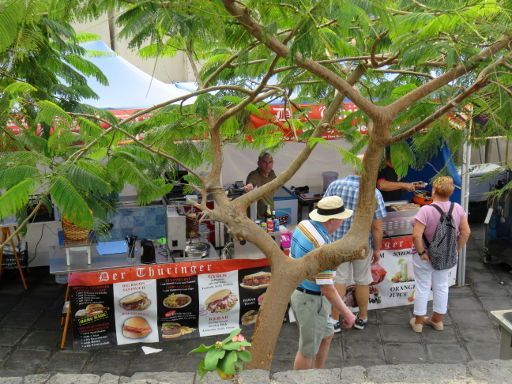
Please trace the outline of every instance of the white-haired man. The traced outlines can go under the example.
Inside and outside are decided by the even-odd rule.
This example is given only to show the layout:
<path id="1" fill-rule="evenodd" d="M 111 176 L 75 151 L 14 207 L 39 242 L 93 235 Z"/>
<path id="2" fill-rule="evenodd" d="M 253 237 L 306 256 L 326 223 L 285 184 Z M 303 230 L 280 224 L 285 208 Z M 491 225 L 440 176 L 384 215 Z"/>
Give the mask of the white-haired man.
<path id="1" fill-rule="evenodd" d="M 327 358 L 334 331 L 333 325 L 329 320 L 332 306 L 344 317 L 343 325 L 347 328 L 351 328 L 355 321 L 355 317 L 345 304 L 334 286 L 335 271 L 327 270 L 309 279 L 302 281 L 291 296 L 291 306 L 298 323 L 299 331 L 299 349 L 294 360 L 294 370 L 305 369 L 322 368 Z M 291 242 L 290 257 L 297 259 L 301 258 L 316 248 L 332 241 L 330 235 L 342 224 L 344 220 L 352 216 L 353 212 L 344 207 L 343 200 L 337 196 L 322 198 L 318 203 L 317 208 L 309 214 L 310 220 L 304 220 L 299 223 L 293 233 Z"/>

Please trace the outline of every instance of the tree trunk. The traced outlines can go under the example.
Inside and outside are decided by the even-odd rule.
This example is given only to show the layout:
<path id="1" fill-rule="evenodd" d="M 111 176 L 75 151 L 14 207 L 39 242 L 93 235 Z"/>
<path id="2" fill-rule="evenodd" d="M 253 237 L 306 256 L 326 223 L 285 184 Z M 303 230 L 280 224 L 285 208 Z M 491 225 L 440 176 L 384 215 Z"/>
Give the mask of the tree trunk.
<path id="1" fill-rule="evenodd" d="M 276 271 L 272 270 L 272 276 L 271 283 L 267 289 L 264 302 L 259 314 L 252 340 L 252 351 L 253 358 L 246 368 L 253 369 L 261 369 L 270 370 L 274 352 L 291 295 L 298 283 L 297 279 L 292 277 L 293 273 L 293 264 L 291 263 L 281 267 Z"/>

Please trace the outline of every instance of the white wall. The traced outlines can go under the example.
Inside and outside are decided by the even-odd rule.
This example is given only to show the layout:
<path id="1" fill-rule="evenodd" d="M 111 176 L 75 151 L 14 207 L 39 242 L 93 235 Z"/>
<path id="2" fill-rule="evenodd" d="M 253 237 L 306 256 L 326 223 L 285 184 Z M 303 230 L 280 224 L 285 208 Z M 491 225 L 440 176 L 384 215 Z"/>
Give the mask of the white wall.
<path id="1" fill-rule="evenodd" d="M 31 267 L 41 266 L 45 266 L 49 265 L 49 247 L 51 246 L 58 245 L 58 231 L 61 230 L 61 221 L 51 221 L 49 222 L 43 222 L 28 224 L 27 227 L 27 233 L 24 238 L 28 245 L 29 257 Z"/>
<path id="2" fill-rule="evenodd" d="M 349 164 L 344 164 L 337 150 L 340 147 L 346 149 L 350 148 L 349 144 L 342 140 L 333 140 L 317 146 L 313 151 L 311 155 L 294 177 L 285 186 L 302 186 L 307 185 L 311 187 L 318 186 L 322 186 L 323 182 L 322 176 L 322 172 L 329 171 L 336 171 L 342 177 L 353 173 L 353 167 Z M 224 185 L 230 184 L 241 179 L 245 182 L 248 173 L 257 168 L 257 159 L 260 152 L 255 150 L 237 148 L 233 145 L 226 145 L 224 153 L 224 163 L 222 175 L 222 181 Z M 286 143 L 282 149 L 278 152 L 273 154 L 274 162 L 274 169 L 277 175 L 288 167 L 290 163 L 304 146 L 304 143 Z"/>

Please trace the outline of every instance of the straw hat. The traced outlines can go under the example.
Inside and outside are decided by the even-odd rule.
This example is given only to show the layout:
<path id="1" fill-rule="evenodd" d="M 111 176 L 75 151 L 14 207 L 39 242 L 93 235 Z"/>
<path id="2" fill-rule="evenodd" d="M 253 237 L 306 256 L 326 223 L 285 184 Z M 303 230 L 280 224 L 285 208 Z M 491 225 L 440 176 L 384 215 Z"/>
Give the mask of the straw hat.
<path id="1" fill-rule="evenodd" d="M 320 222 L 325 222 L 331 219 L 347 219 L 353 215 L 353 211 L 344 207 L 343 200 L 338 196 L 330 196 L 322 198 L 317 205 L 317 209 L 310 212 L 309 217 L 313 220 Z"/>

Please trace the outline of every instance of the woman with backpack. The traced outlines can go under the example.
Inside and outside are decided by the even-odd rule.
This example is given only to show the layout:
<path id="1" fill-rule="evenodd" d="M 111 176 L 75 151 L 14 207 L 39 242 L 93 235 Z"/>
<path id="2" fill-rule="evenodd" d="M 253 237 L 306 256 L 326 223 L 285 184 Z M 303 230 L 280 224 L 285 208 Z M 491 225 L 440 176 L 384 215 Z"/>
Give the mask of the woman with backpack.
<path id="1" fill-rule="evenodd" d="M 470 229 L 465 211 L 458 203 L 452 203 L 449 199 L 455 188 L 453 180 L 450 176 L 441 176 L 434 179 L 432 195 L 433 204 L 422 206 L 415 218 L 413 230 L 413 241 L 417 253 L 413 255 L 413 264 L 415 279 L 414 316 L 410 321 L 410 325 L 413 331 L 418 333 L 422 332 L 424 324 L 430 325 L 436 330 L 440 331 L 444 330 L 443 319 L 447 311 L 449 281 L 448 280 L 450 270 L 457 262 L 458 253 L 466 243 L 470 235 Z M 427 317 L 427 304 L 431 288 L 433 293 L 433 313 L 431 317 Z"/>

